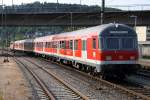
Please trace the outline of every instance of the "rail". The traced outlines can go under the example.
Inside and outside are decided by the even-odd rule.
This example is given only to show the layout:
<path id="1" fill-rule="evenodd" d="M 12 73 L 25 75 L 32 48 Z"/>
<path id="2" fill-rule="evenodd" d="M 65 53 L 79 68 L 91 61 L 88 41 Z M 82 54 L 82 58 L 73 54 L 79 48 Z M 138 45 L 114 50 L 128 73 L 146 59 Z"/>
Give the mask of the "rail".
<path id="1" fill-rule="evenodd" d="M 22 65 L 27 69 L 30 74 L 34 77 L 37 82 L 41 87 L 43 91 L 44 91 L 47 96 L 49 100 L 56 100 L 52 93 L 49 91 L 45 85 L 39 78 L 30 68 L 26 67 L 26 65 L 17 59 L 15 57 L 14 60 L 18 65 L 20 63 Z"/>
<path id="2" fill-rule="evenodd" d="M 55 74 L 51 71 L 46 69 L 45 68 L 40 66 L 33 62 L 25 58 L 24 57 L 25 60 L 33 64 L 44 71 L 45 72 L 53 77 L 65 86 L 72 91 L 77 95 L 83 99 L 84 100 L 89 100 L 88 97 L 83 94 L 73 87 L 61 79 Z"/>
<path id="3" fill-rule="evenodd" d="M 132 96 L 130 95 L 137 97 L 137 98 L 141 98 L 143 100 L 150 100 L 150 97 L 147 96 L 140 93 L 138 93 L 134 91 L 119 85 L 112 83 L 108 81 L 106 81 L 100 78 L 92 76 L 93 75 L 89 75 L 86 73 L 82 72 L 78 70 L 75 70 L 78 72 L 86 76 L 98 81 L 102 82 L 102 83 L 112 87 L 126 93 L 127 95 Z M 50 61 L 51 62 L 55 64 L 59 65 L 63 67 L 68 68 L 68 66 L 60 64 L 61 63 L 58 63 Z M 47 61 L 49 61 L 48 59 Z"/>

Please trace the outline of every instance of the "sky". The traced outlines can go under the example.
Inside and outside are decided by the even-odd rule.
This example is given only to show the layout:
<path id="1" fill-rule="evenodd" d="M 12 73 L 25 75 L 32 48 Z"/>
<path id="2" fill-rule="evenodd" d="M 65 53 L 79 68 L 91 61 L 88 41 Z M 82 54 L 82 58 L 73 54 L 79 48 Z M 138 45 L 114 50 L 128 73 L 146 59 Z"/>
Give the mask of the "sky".
<path id="1" fill-rule="evenodd" d="M 150 0 L 105 0 L 106 2 L 106 6 L 111 6 L 109 5 L 113 6 L 113 4 L 116 8 L 116 5 L 127 5 L 124 7 L 120 7 L 123 9 L 142 9 L 140 10 L 145 9 L 149 9 L 150 11 L 150 5 L 148 6 L 142 6 L 144 7 L 139 6 L 135 6 L 127 7 L 127 6 L 135 4 L 150 4 Z M 59 3 L 63 3 L 76 4 L 80 4 L 80 1 L 81 1 L 81 4 L 92 5 L 101 5 L 101 1 L 103 0 L 59 0 L 58 1 Z M 56 3 L 57 1 L 58 0 L 4 0 L 0 0 L 1 5 L 2 3 L 2 1 L 5 3 L 3 4 L 10 5 L 12 4 L 12 1 L 14 2 L 13 3 L 18 5 L 24 3 L 29 3 L 37 1 L 44 2 L 51 2 Z"/>

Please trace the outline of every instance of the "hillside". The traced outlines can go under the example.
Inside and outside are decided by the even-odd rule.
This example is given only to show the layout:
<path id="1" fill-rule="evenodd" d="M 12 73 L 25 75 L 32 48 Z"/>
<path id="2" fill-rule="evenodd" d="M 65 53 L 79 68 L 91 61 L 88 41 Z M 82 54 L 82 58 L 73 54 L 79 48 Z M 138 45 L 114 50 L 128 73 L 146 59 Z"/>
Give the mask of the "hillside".
<path id="1" fill-rule="evenodd" d="M 9 6 L 6 7 L 7 11 L 7 12 L 11 13 L 12 12 L 16 12 L 23 13 L 28 12 L 26 13 L 40 12 L 44 13 L 49 12 L 99 12 L 101 11 L 101 7 L 97 6 L 98 5 L 92 6 L 85 5 L 73 4 L 63 4 L 51 3 L 43 2 L 45 3 L 35 2 L 34 3 L 26 4 L 19 5 Z M 111 8 L 105 8 L 106 11 L 120 11 L 119 9 Z"/>
<path id="2" fill-rule="evenodd" d="M 7 13 L 39 13 L 56 12 L 99 12 L 101 11 L 101 7 L 97 6 L 80 5 L 78 4 L 66 4 L 48 3 L 46 2 L 42 3 L 38 2 L 34 2 L 34 3 L 18 5 L 10 6 L 6 6 L 4 10 Z M 15 40 L 23 39 L 28 38 L 40 36 L 49 34 L 53 34 L 68 31 L 73 30 L 72 28 L 68 27 L 56 26 L 58 27 L 52 26 L 54 27 L 6 27 L 5 30 L 6 28 L 5 32 L 3 29 L 5 28 L 0 27 L 1 38 L 2 37 L 4 37 L 1 41 L 7 37 L 7 34 L 5 33 L 8 33 L 10 38 L 10 41 L 14 40 L 14 36 L 15 36 Z M 109 11 L 120 11 L 119 9 L 111 8 L 107 8 L 104 10 Z M 75 30 L 79 28 L 77 26 L 74 30 Z M 2 13 L 2 9 L 0 11 L 0 13 Z M 1 5 L 0 8 L 2 8 L 3 7 Z M 40 34 L 40 35 L 38 34 L 39 32 Z M 36 36 L 35 34 L 36 32 Z M 7 22 L 7 19 L 6 20 Z"/>

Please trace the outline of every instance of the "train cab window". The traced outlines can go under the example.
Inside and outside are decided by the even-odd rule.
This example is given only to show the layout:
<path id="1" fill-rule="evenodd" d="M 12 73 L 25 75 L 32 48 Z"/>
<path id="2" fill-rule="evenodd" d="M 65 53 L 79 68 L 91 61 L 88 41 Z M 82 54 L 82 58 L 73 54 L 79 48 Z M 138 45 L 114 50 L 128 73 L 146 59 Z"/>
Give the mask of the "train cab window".
<path id="1" fill-rule="evenodd" d="M 93 38 L 92 43 L 93 49 L 96 49 L 96 38 Z"/>
<path id="2" fill-rule="evenodd" d="M 86 40 L 82 40 L 82 50 L 86 50 Z"/>
<path id="3" fill-rule="evenodd" d="M 137 39 L 134 39 L 134 48 L 137 49 L 138 47 Z"/>
<path id="4" fill-rule="evenodd" d="M 122 49 L 133 49 L 134 47 L 134 39 L 132 38 L 123 38 L 122 41 Z"/>
<path id="5" fill-rule="evenodd" d="M 115 50 L 119 49 L 119 38 L 107 38 L 106 41 L 106 45 L 107 49 L 110 49 Z"/>
<path id="6" fill-rule="evenodd" d="M 78 50 L 78 40 L 75 40 L 74 43 L 74 50 Z"/>
<path id="7" fill-rule="evenodd" d="M 73 40 L 70 40 L 69 43 L 69 49 L 73 49 Z"/>

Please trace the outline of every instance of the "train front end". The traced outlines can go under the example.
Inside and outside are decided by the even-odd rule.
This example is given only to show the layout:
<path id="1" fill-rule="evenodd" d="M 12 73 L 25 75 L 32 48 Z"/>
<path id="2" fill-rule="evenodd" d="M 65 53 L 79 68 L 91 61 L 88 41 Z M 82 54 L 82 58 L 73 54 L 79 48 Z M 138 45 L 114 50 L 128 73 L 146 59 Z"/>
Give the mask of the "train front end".
<path id="1" fill-rule="evenodd" d="M 101 69 L 103 76 L 103 78 L 112 77 L 116 77 L 122 79 L 123 79 L 128 75 L 135 73 L 139 68 L 138 61 L 138 48 L 137 35 L 135 31 L 131 28 L 125 25 L 119 24 L 114 24 L 104 29 L 100 35 L 101 41 L 100 41 L 102 48 L 101 58 L 102 62 L 101 65 Z"/>

